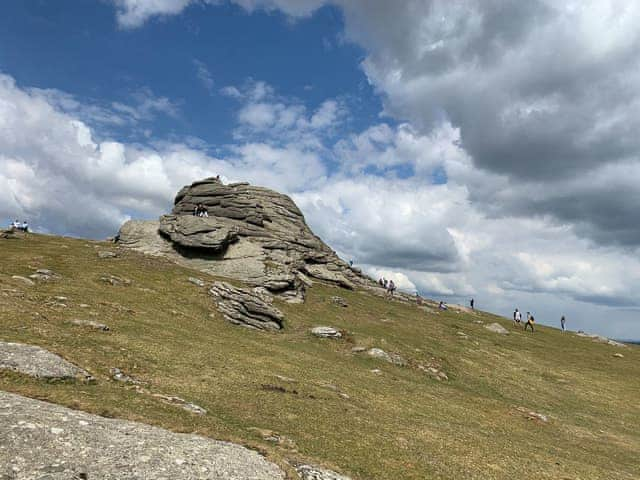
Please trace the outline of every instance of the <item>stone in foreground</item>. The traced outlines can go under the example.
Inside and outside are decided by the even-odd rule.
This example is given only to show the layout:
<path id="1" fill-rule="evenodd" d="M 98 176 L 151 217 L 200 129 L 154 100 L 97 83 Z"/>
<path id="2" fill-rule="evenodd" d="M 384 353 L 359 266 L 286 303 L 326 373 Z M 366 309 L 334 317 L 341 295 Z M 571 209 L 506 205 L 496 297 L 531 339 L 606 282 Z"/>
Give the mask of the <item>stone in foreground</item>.
<path id="1" fill-rule="evenodd" d="M 274 307 L 259 294 L 251 290 L 235 287 L 225 282 L 215 282 L 209 291 L 210 295 L 213 297 L 218 309 L 229 322 L 243 326 L 263 330 L 279 330 L 283 328 L 284 316 L 278 309 Z"/>
<path id="2" fill-rule="evenodd" d="M 302 480 L 351 480 L 350 477 L 344 476 L 332 471 L 309 465 L 300 465 L 296 467 L 297 473 Z"/>
<path id="3" fill-rule="evenodd" d="M 92 379 L 91 375 L 87 372 L 57 355 L 42 348 L 36 346 L 16 343 L 0 342 L 0 369 L 11 370 L 37 378 L 48 379 Z"/>
<path id="4" fill-rule="evenodd" d="M 509 332 L 503 326 L 498 323 L 493 323 L 485 326 L 486 329 L 495 333 L 502 334 L 508 334 Z"/>
<path id="5" fill-rule="evenodd" d="M 337 339 L 343 337 L 340 331 L 332 327 L 326 326 L 319 326 L 311 329 L 311 333 L 315 336 L 322 338 L 330 338 Z"/>
<path id="6" fill-rule="evenodd" d="M 0 474 L 9 473 L 12 480 L 51 479 L 68 479 L 133 480 L 145 479 L 198 480 L 284 480 L 285 475 L 278 466 L 267 461 L 256 452 L 235 444 L 217 441 L 195 435 L 173 433 L 166 430 L 134 422 L 106 418 L 7 393 L 0 393 L 0 464 L 6 471 L 0 470 Z"/>

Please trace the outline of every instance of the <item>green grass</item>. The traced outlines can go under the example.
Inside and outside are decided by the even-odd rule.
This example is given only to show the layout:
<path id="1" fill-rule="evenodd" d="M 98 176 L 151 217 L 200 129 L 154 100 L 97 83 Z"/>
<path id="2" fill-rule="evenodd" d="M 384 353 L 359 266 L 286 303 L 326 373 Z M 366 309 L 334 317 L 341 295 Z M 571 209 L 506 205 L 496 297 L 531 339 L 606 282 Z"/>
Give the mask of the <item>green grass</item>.
<path id="1" fill-rule="evenodd" d="M 31 235 L 25 240 L 0 240 L 0 340 L 40 345 L 89 370 L 98 380 L 92 384 L 40 381 L 9 372 L 0 372 L 0 388 L 98 414 L 141 421 L 181 432 L 190 432 L 242 443 L 263 452 L 286 469 L 288 460 L 317 463 L 359 479 L 632 479 L 640 477 L 640 347 L 615 348 L 539 325 L 534 334 L 515 329 L 509 321 L 484 313 L 428 313 L 412 305 L 392 302 L 358 291 L 352 292 L 318 284 L 309 290 L 305 305 L 278 304 L 286 316 L 286 328 L 282 333 L 264 333 L 233 326 L 220 317 L 206 291 L 187 282 L 189 275 L 212 280 L 164 260 L 125 252 L 117 259 L 97 259 L 96 251 L 113 246 L 76 239 Z M 109 370 L 114 366 L 148 383 L 147 390 L 180 396 L 209 410 L 207 416 L 196 416 L 110 379 Z M 408 367 L 397 367 L 350 351 L 356 345 L 397 352 L 410 361 Z M 14 275 L 27 275 L 37 268 L 50 268 L 63 276 L 58 281 L 27 287 L 10 278 Z M 318 340 L 309 334 L 310 327 L 327 324 L 349 332 L 344 340 Z M 449 381 L 437 382 L 415 367 L 435 363 L 449 375 Z M 112 328 L 106 333 L 71 325 L 69 319 L 99 320 Z M 511 333 L 504 337 L 488 331 L 474 321 L 501 322 Z M 131 286 L 112 286 L 98 280 L 104 273 L 132 279 Z M 518 406 L 550 416 L 548 423 L 527 419 Z M 259 430 L 269 430 L 286 439 L 280 445 L 265 440 Z M 329 297 L 338 294 L 348 300 L 348 309 L 333 305 Z M 66 308 L 47 304 L 58 295 L 67 296 Z M 296 379 L 295 383 L 279 380 L 276 375 Z"/>

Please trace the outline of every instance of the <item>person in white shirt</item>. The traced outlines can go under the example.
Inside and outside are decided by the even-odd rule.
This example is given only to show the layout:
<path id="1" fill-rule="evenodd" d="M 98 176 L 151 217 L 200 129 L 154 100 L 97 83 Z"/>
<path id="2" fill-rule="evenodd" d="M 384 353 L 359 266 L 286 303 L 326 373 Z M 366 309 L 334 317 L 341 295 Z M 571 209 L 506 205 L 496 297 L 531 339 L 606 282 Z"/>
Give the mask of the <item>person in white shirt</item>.
<path id="1" fill-rule="evenodd" d="M 514 317 L 514 321 L 516 324 L 520 324 L 521 320 L 521 312 L 517 309 L 515 309 L 513 317 Z"/>

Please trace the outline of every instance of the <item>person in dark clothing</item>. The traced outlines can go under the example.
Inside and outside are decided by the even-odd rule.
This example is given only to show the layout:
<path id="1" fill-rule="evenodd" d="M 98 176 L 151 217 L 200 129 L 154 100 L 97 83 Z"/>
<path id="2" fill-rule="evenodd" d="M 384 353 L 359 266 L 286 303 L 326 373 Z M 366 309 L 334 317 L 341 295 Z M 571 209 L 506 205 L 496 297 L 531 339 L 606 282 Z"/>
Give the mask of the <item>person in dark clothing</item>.
<path id="1" fill-rule="evenodd" d="M 565 330 L 565 326 L 566 320 L 564 314 L 561 318 L 561 327 L 563 333 Z"/>
<path id="2" fill-rule="evenodd" d="M 526 323 L 525 324 L 524 329 L 526 332 L 528 326 L 529 328 L 530 326 L 532 333 L 534 330 L 534 326 L 535 320 L 533 316 L 534 315 L 528 315 L 528 319 Z"/>
<path id="3" fill-rule="evenodd" d="M 474 309 L 474 301 L 473 297 L 470 301 L 470 307 L 473 311 Z"/>

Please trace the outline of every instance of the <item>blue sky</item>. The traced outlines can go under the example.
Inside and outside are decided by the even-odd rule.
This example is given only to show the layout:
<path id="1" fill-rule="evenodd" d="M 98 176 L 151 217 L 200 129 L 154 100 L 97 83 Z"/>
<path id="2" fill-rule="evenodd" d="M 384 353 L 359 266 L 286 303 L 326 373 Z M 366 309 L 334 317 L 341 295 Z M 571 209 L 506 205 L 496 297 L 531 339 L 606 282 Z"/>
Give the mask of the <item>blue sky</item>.
<path id="1" fill-rule="evenodd" d="M 215 8 L 195 6 L 184 11 L 178 20 L 171 18 L 148 22 L 136 29 L 124 29 L 118 25 L 113 8 L 108 2 L 73 0 L 50 2 L 29 0 L 6 2 L 0 22 L 0 66 L 23 85 L 71 92 L 83 101 L 129 103 L 132 92 L 149 87 L 155 96 L 168 98 L 179 106 L 178 116 L 158 116 L 150 126 L 156 137 L 195 136 L 217 146 L 230 142 L 237 102 L 218 93 L 223 86 L 242 84 L 252 77 L 275 87 L 281 94 L 297 97 L 311 107 L 319 105 L 325 98 L 342 97 L 349 104 L 352 115 L 350 119 L 353 129 L 360 129 L 375 121 L 381 110 L 381 104 L 359 66 L 364 56 L 363 49 L 340 40 L 343 22 L 340 11 L 332 7 L 323 7 L 310 19 L 294 21 L 279 13 L 251 15 L 238 6 L 226 4 Z M 198 75 L 199 69 L 205 69 L 213 83 L 208 87 Z M 139 140 L 129 131 L 114 129 L 113 135 Z"/>
<path id="2" fill-rule="evenodd" d="M 573 1 L 333 0 L 5 0 L 0 7 L 0 218 L 26 218 L 38 231 L 99 238 L 112 235 L 127 218 L 154 218 L 168 210 L 178 188 L 201 177 L 220 174 L 225 181 L 248 181 L 293 195 L 313 229 L 345 258 L 352 258 L 371 275 L 393 278 L 400 287 L 439 299 L 463 302 L 474 296 L 478 306 L 509 316 L 514 307 L 534 312 L 543 323 L 555 324 L 566 314 L 570 328 L 599 332 L 619 338 L 640 338 L 640 224 L 635 206 L 640 200 L 640 62 L 638 58 L 640 6 L 608 0 Z"/>

